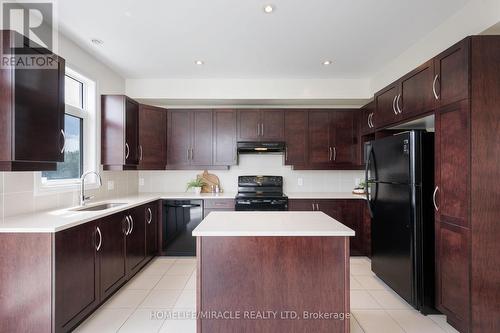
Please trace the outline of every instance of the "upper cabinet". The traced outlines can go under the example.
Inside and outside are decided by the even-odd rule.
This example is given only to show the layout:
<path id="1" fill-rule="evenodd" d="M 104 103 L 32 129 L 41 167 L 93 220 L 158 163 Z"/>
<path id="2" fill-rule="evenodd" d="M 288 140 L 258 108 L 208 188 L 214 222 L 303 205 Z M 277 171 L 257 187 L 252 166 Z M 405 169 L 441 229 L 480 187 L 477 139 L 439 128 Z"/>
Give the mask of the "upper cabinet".
<path id="1" fill-rule="evenodd" d="M 304 166 L 307 164 L 308 148 L 308 110 L 286 110 L 284 113 L 284 130 L 286 147 L 285 150 L 285 165 Z"/>
<path id="2" fill-rule="evenodd" d="M 236 165 L 237 163 L 237 111 L 228 109 L 213 110 L 213 125 L 214 130 L 213 137 L 213 165 L 221 166 Z"/>
<path id="3" fill-rule="evenodd" d="M 376 127 L 381 128 L 393 123 L 397 121 L 398 111 L 396 104 L 400 99 L 400 95 L 399 82 L 395 82 L 382 90 L 375 94 L 376 114 Z"/>
<path id="4" fill-rule="evenodd" d="M 437 101 L 437 106 L 444 106 L 449 104 L 469 97 L 469 58 L 471 38 L 466 38 L 443 52 L 433 59 L 435 72 L 433 83 L 433 90 L 434 96 Z"/>
<path id="5" fill-rule="evenodd" d="M 376 108 L 375 101 L 372 101 L 361 108 L 360 113 L 360 118 L 359 129 L 361 134 L 369 134 L 374 132 L 375 130 L 375 121 L 376 117 L 375 114 Z"/>
<path id="6" fill-rule="evenodd" d="M 434 111 L 435 102 L 433 93 L 434 69 L 434 62 L 430 60 L 406 75 L 400 80 L 400 96 L 397 105 L 398 116 L 396 118 L 397 121 L 401 119 Z"/>
<path id="7" fill-rule="evenodd" d="M 238 141 L 284 141 L 284 110 L 280 109 L 245 110 L 238 110 Z"/>
<path id="8" fill-rule="evenodd" d="M 103 95 L 101 98 L 101 161 L 105 170 L 132 170 L 137 169 L 140 157 L 139 136 L 139 104 L 135 101 L 124 95 Z"/>
<path id="9" fill-rule="evenodd" d="M 139 170 L 164 170 L 167 163 L 167 129 L 167 111 L 166 109 L 145 105 L 140 105 L 139 110 Z"/>
<path id="10" fill-rule="evenodd" d="M 28 54 L 36 54 L 49 58 L 53 61 L 54 66 L 50 68 L 25 68 L 18 66 L 11 68 L 0 68 L 0 89 L 2 93 L 0 100 L 0 171 L 35 171 L 56 170 L 56 162 L 64 161 L 65 140 L 64 125 L 64 115 L 65 111 L 64 96 L 65 60 L 57 55 L 51 54 L 49 50 L 41 50 L 37 48 L 28 50 Z M 2 47 L 4 54 L 10 50 L 12 56 L 21 56 L 26 53 L 27 43 L 23 49 L 10 48 L 18 33 L 8 30 L 2 30 Z"/>

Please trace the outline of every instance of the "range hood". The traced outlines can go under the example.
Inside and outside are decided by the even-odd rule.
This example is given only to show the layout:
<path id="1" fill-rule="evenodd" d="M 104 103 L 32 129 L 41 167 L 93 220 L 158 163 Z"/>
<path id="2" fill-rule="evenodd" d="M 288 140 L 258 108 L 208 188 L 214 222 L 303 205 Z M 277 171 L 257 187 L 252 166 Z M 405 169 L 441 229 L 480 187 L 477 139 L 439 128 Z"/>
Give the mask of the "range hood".
<path id="1" fill-rule="evenodd" d="M 285 142 L 237 142 L 237 148 L 238 154 L 251 154 L 272 153 L 283 153 L 285 150 Z"/>

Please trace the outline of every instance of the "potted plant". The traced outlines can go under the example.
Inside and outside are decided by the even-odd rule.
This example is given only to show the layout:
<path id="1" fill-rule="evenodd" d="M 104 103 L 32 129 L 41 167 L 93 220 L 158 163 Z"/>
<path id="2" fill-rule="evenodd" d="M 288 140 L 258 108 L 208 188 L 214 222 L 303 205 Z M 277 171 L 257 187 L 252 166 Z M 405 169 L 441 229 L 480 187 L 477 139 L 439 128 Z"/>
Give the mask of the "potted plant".
<path id="1" fill-rule="evenodd" d="M 185 191 L 189 191 L 190 189 L 194 189 L 194 191 L 196 194 L 200 194 L 201 192 L 202 186 L 206 184 L 205 183 L 202 179 L 198 178 L 193 180 L 192 180 L 187 183 L 187 190 Z"/>

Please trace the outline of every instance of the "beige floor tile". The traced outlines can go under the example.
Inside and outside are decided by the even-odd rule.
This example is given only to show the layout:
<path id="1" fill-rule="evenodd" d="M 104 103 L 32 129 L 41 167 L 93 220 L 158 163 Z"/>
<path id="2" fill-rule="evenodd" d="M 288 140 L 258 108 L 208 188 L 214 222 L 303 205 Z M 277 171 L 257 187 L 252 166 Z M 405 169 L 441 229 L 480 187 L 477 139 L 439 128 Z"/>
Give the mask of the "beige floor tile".
<path id="1" fill-rule="evenodd" d="M 196 274 L 192 274 L 187 283 L 185 287 L 185 290 L 196 290 L 196 282 L 197 282 L 196 278 Z"/>
<path id="2" fill-rule="evenodd" d="M 445 315 L 428 315 L 428 317 L 441 327 L 445 332 L 450 333 L 459 333 L 456 329 L 449 324 L 447 323 Z"/>
<path id="3" fill-rule="evenodd" d="M 381 280 L 374 276 L 364 275 L 358 275 L 360 276 L 355 276 L 356 279 L 361 285 L 364 289 L 377 290 L 384 290 L 389 287 L 386 286 Z"/>
<path id="4" fill-rule="evenodd" d="M 388 314 L 403 328 L 406 333 L 419 333 L 423 332 L 428 333 L 442 333 L 446 332 L 440 328 L 434 321 L 421 314 L 415 310 L 387 310 Z"/>
<path id="5" fill-rule="evenodd" d="M 175 304 L 174 309 L 195 309 L 196 307 L 196 291 L 192 290 L 184 290 L 180 296 L 177 300 Z"/>
<path id="6" fill-rule="evenodd" d="M 404 333 L 403 329 L 383 310 L 355 310 L 351 312 L 353 312 L 356 319 L 365 333 Z M 423 331 L 420 333 L 424 333 Z"/>
<path id="7" fill-rule="evenodd" d="M 109 308 L 131 308 L 135 309 L 145 298 L 148 294 L 150 290 L 129 289 L 125 289 L 119 291 L 106 302 L 103 306 Z"/>
<path id="8" fill-rule="evenodd" d="M 192 319 L 170 319 L 166 320 L 162 327 L 159 333 L 196 333 L 196 320 Z"/>
<path id="9" fill-rule="evenodd" d="M 166 273 L 175 263 L 177 259 L 156 259 L 150 263 L 143 271 L 148 272 L 148 274 L 162 275 Z"/>
<path id="10" fill-rule="evenodd" d="M 375 300 L 367 291 L 363 290 L 351 290 L 350 293 L 350 303 L 351 309 L 381 309 L 381 307 Z"/>
<path id="11" fill-rule="evenodd" d="M 368 257 L 362 256 L 351 256 L 350 259 L 350 263 L 353 264 L 366 264 L 370 265 L 371 263 L 370 259 Z"/>
<path id="12" fill-rule="evenodd" d="M 363 329 L 361 327 L 357 321 L 354 316 L 351 316 L 350 321 L 350 333 L 364 333 Z"/>
<path id="13" fill-rule="evenodd" d="M 372 276 L 375 274 L 371 271 L 371 266 L 367 264 L 354 263 L 350 265 L 350 274 L 351 274 L 355 276 L 361 276 L 365 275 Z"/>
<path id="14" fill-rule="evenodd" d="M 180 263 L 176 263 L 170 267 L 165 274 L 168 275 L 191 275 L 194 271 L 196 266 L 193 264 L 186 263 L 184 264 Z"/>
<path id="15" fill-rule="evenodd" d="M 125 322 L 118 332 L 123 333 L 157 333 L 163 324 L 165 320 L 165 316 L 155 316 L 154 312 L 159 310 L 145 309 L 137 309 Z"/>
<path id="16" fill-rule="evenodd" d="M 183 290 L 185 287 L 190 277 L 189 275 L 164 275 L 156 285 L 154 288 L 156 290 Z"/>
<path id="17" fill-rule="evenodd" d="M 355 290 L 364 289 L 361 285 L 352 274 L 350 277 L 350 288 L 351 290 Z"/>
<path id="18" fill-rule="evenodd" d="M 197 261 L 196 257 L 182 257 L 178 259 L 177 259 L 176 263 L 185 264 L 195 264 L 196 266 Z"/>
<path id="19" fill-rule="evenodd" d="M 155 290 L 149 294 L 139 306 L 141 308 L 156 308 L 160 309 L 165 308 L 171 308 L 174 306 L 182 291 L 180 290 Z"/>
<path id="20" fill-rule="evenodd" d="M 393 291 L 385 290 L 368 290 L 371 296 L 380 304 L 383 309 L 401 309 L 408 310 L 412 307 L 403 299 Z"/>
<path id="21" fill-rule="evenodd" d="M 162 277 L 162 275 L 152 275 L 142 274 L 142 273 L 137 276 L 127 283 L 126 288 L 127 289 L 135 289 L 150 290 L 155 287 L 155 285 L 159 282 Z"/>
<path id="22" fill-rule="evenodd" d="M 127 319 L 133 312 L 133 309 L 120 309 L 102 308 L 96 312 L 77 328 L 74 332 L 83 333 L 116 333 Z"/>

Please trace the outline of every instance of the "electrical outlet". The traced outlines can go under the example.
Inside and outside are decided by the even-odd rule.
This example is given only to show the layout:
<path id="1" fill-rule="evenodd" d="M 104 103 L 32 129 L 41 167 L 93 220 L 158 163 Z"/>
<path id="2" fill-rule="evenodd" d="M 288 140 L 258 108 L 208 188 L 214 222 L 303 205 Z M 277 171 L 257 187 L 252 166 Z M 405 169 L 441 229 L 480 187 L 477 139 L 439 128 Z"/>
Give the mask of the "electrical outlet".
<path id="1" fill-rule="evenodd" d="M 299 177 L 297 180 L 298 186 L 303 186 L 303 178 Z"/>
<path id="2" fill-rule="evenodd" d="M 139 178 L 139 186 L 144 186 L 144 178 Z"/>
<path id="3" fill-rule="evenodd" d="M 110 180 L 107 182 L 107 186 L 108 190 L 114 190 L 114 181 Z"/>

